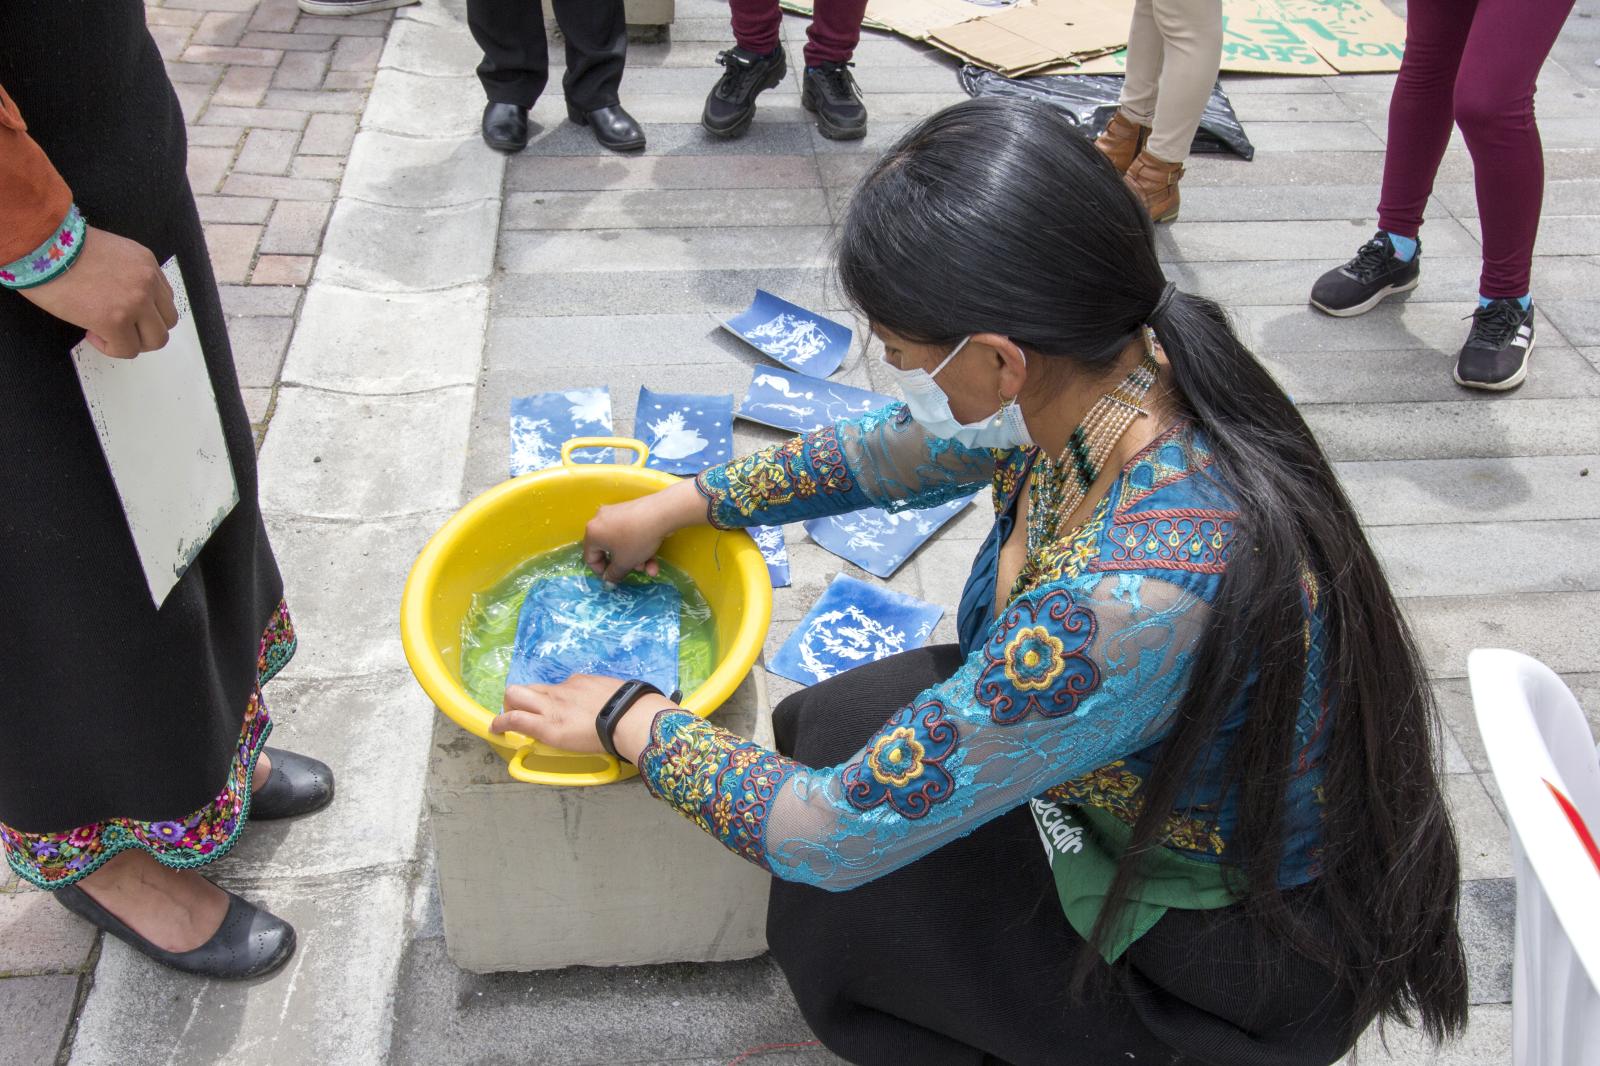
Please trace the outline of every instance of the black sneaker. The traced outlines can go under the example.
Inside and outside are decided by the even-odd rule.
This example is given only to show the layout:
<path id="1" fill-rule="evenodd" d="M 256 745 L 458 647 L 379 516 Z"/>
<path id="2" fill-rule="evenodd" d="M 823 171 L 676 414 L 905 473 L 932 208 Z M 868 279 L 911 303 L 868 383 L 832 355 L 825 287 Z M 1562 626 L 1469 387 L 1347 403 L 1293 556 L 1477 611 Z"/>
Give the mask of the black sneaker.
<path id="1" fill-rule="evenodd" d="M 1460 352 L 1454 372 L 1454 380 L 1462 386 L 1495 391 L 1511 390 L 1522 384 L 1527 375 L 1527 364 L 1535 339 L 1535 317 L 1532 303 L 1525 310 L 1518 299 L 1494 299 L 1472 313 L 1473 323 L 1468 339 Z"/>
<path id="2" fill-rule="evenodd" d="M 1356 316 L 1369 311 L 1389 295 L 1414 289 L 1420 281 L 1421 241 L 1410 261 L 1402 261 L 1397 256 L 1387 233 L 1380 231 L 1359 250 L 1355 258 L 1343 266 L 1327 272 L 1314 284 L 1310 301 L 1312 306 L 1328 314 L 1340 317 Z"/>
<path id="3" fill-rule="evenodd" d="M 786 75 L 786 56 L 781 46 L 768 56 L 761 56 L 738 47 L 718 53 L 717 61 L 724 66 L 725 72 L 708 95 L 702 117 L 702 124 L 707 131 L 717 136 L 731 138 L 742 135 L 754 119 L 756 97 L 762 92 L 779 84 Z"/>
<path id="4" fill-rule="evenodd" d="M 819 131 L 827 138 L 837 140 L 859 139 L 865 136 L 867 125 L 867 112 L 848 63 L 825 63 L 817 67 L 806 67 L 803 79 L 802 106 L 816 115 Z"/>

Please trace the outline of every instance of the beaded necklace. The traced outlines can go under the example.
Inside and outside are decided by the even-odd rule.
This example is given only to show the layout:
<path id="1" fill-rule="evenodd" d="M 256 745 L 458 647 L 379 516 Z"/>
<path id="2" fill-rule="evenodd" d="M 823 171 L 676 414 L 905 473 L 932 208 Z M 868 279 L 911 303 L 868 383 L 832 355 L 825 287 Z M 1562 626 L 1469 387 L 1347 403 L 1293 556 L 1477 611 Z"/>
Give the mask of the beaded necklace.
<path id="1" fill-rule="evenodd" d="M 1105 460 L 1136 418 L 1149 413 L 1140 405 L 1160 372 L 1154 356 L 1154 336 L 1147 326 L 1144 330 L 1145 354 L 1138 365 L 1118 386 L 1097 401 L 1073 431 L 1058 459 L 1041 454 L 1036 460 L 1030 484 L 1025 560 L 1011 591 L 1013 597 L 1025 588 L 1039 567 L 1043 550 L 1059 539 L 1061 522 L 1078 508 L 1101 473 Z"/>

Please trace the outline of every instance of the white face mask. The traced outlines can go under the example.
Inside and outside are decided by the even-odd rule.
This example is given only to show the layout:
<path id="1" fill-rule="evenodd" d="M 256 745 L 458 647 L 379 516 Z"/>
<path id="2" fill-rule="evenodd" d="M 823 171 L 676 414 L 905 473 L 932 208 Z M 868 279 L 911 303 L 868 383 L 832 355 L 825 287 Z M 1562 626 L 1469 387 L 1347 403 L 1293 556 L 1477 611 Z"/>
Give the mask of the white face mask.
<path id="1" fill-rule="evenodd" d="M 971 449 L 1008 449 L 1031 446 L 1033 442 L 1016 399 L 1005 401 L 995 414 L 977 423 L 963 424 L 953 415 L 946 392 L 933 380 L 971 341 L 970 334 L 931 372 L 922 369 L 906 370 L 891 366 L 913 420 L 933 436 L 955 441 Z"/>

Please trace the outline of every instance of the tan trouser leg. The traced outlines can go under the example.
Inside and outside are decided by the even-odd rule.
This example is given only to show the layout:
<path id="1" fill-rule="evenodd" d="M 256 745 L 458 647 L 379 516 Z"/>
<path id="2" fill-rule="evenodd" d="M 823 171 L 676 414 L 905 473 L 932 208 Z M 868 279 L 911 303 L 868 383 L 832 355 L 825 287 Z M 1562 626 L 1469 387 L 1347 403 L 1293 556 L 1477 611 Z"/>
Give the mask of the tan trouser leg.
<path id="1" fill-rule="evenodd" d="M 1219 71 L 1222 40 L 1221 0 L 1136 0 L 1131 28 L 1125 80 L 1120 105 L 1131 120 L 1153 127 L 1146 149 L 1166 162 L 1184 162 Z"/>

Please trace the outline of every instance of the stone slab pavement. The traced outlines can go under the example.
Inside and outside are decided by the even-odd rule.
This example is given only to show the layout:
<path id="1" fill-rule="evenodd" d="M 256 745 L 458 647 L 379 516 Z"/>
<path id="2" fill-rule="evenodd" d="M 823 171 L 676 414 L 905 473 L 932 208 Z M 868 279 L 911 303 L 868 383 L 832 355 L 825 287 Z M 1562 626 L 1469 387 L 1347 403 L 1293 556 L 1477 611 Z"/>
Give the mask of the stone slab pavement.
<path id="1" fill-rule="evenodd" d="M 827 270 L 827 239 L 864 167 L 909 122 L 962 98 L 951 61 L 920 46 L 869 32 L 856 68 L 874 119 L 865 143 L 828 143 L 804 120 L 795 75 L 765 97 L 749 137 L 713 143 L 695 125 L 728 25 L 720 0 L 681 0 L 669 42 L 632 47 L 623 100 L 649 128 L 651 149 L 631 159 L 607 154 L 563 121 L 558 94 L 540 101 L 534 144 L 509 161 L 482 148 L 474 132 L 481 105 L 461 0 L 430 0 L 392 15 L 315 20 L 282 0 L 150 0 L 146 8 L 191 123 L 191 167 L 254 420 L 263 434 L 263 499 L 301 628 L 302 654 L 269 694 L 281 744 L 328 758 L 342 775 L 336 808 L 314 820 L 256 827 L 217 873 L 298 924 L 302 951 L 284 973 L 250 985 L 216 985 L 156 970 L 13 882 L 0 883 L 0 1061 L 26 1063 L 689 1063 L 838 1061 L 815 1045 L 772 962 L 480 976 L 458 972 L 446 958 L 420 797 L 432 712 L 405 672 L 394 623 L 400 585 L 416 549 L 461 500 L 506 476 L 508 399 L 561 386 L 610 384 L 619 431 L 630 431 L 639 384 L 709 392 L 741 390 L 755 361 L 709 318 L 742 307 L 757 285 L 822 310 L 840 310 Z M 1472 1024 L 1464 1040 L 1438 1053 L 1392 1028 L 1386 1053 L 1370 1035 L 1353 1058 L 1362 1065 L 1509 1062 L 1512 887 L 1506 827 L 1467 698 L 1465 652 L 1486 643 L 1530 651 L 1561 671 L 1600 725 L 1600 570 L 1591 547 L 1600 528 L 1600 456 L 1599 147 L 1590 115 L 1600 86 L 1600 0 L 1581 0 L 1539 82 L 1549 188 L 1533 283 L 1543 314 L 1531 381 L 1511 397 L 1468 395 L 1447 380 L 1472 297 L 1479 241 L 1470 162 L 1456 139 L 1436 186 L 1422 288 L 1358 321 L 1332 321 L 1304 309 L 1309 282 L 1371 233 L 1391 76 L 1225 80 L 1258 153 L 1254 163 L 1200 156 L 1185 183 L 1185 217 L 1159 238 L 1173 280 L 1219 299 L 1300 403 L 1330 452 L 1416 626 L 1448 722 L 1443 767 L 1465 859 L 1463 925 L 1472 962 Z M 888 584 L 952 608 L 984 525 L 982 500 L 926 547 Z M 770 653 L 837 571 L 863 575 L 807 541 L 798 525 L 788 530 L 796 584 L 777 593 Z M 851 355 L 841 379 L 889 390 L 871 347 Z M 744 451 L 778 435 L 739 423 Z M 804 21 L 789 17 L 783 30 L 792 54 L 803 40 Z"/>

